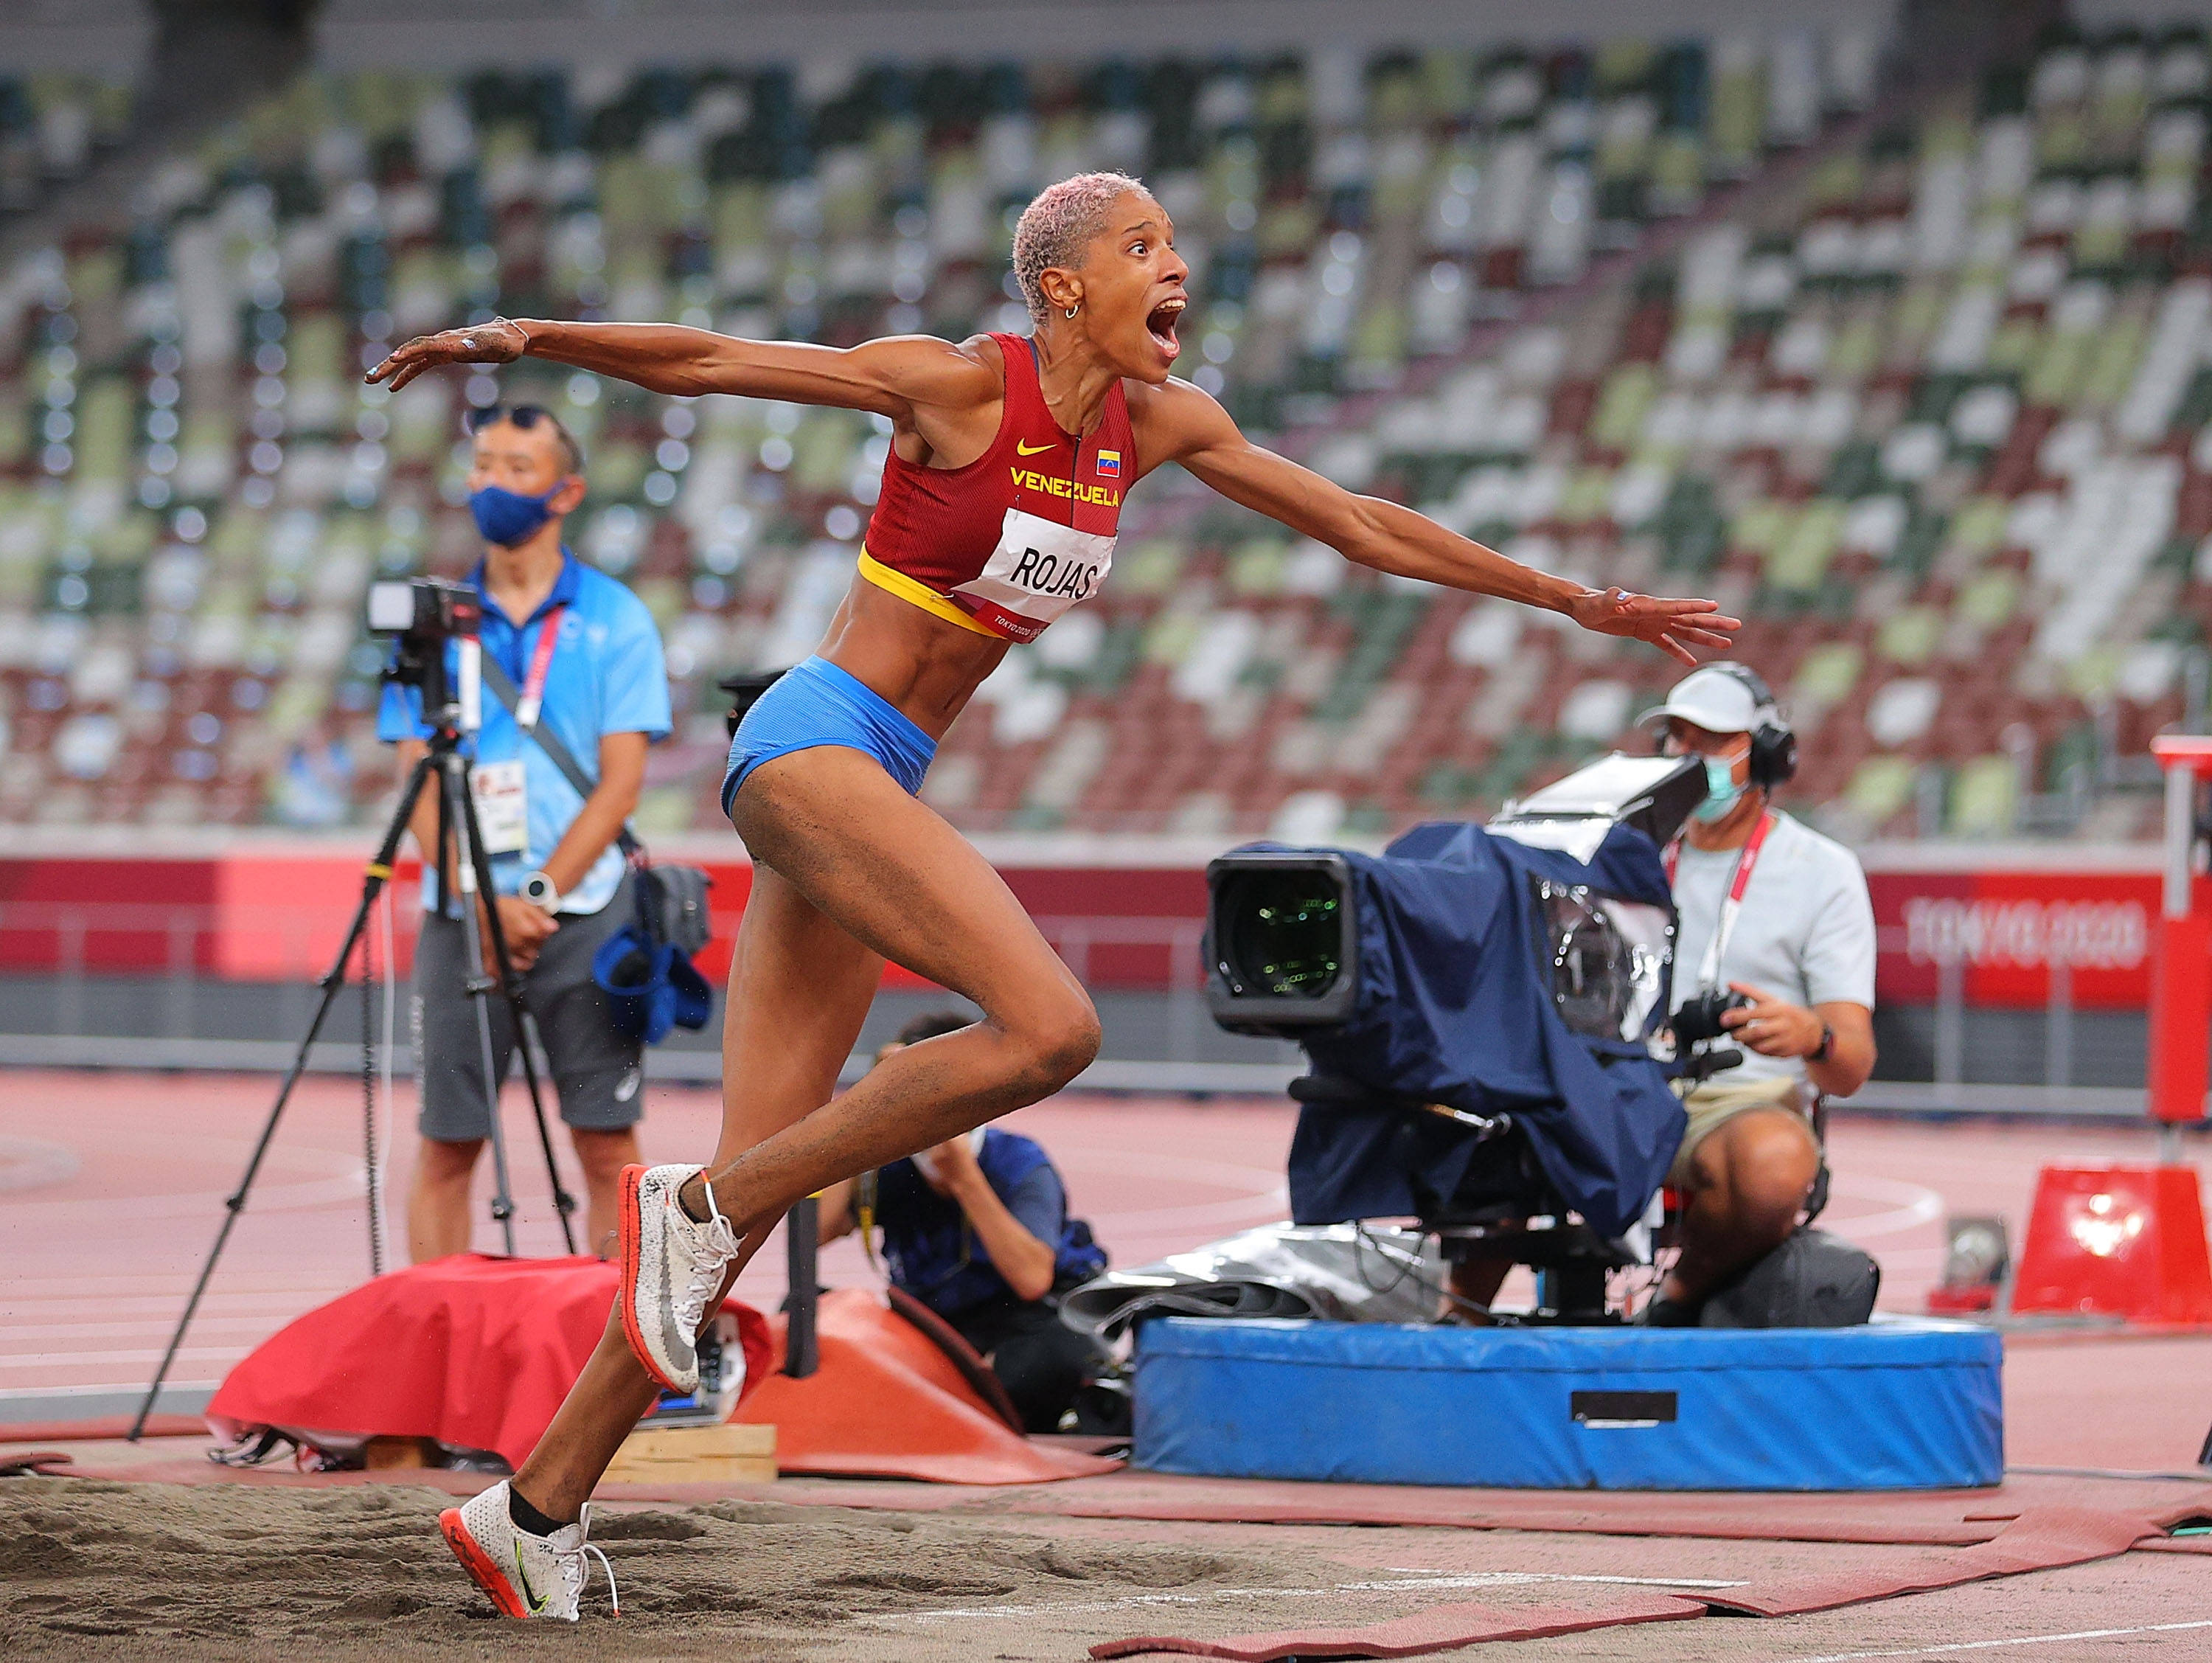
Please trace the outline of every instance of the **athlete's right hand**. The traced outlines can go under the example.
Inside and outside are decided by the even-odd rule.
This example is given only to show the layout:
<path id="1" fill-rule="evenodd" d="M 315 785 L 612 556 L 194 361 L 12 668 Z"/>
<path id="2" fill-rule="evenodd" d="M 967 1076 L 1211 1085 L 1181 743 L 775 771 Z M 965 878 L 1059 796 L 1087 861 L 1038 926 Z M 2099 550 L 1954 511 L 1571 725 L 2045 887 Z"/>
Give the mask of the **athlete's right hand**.
<path id="1" fill-rule="evenodd" d="M 364 376 L 369 385 L 388 381 L 395 392 L 428 369 L 454 363 L 505 363 L 522 356 L 529 345 L 526 332 L 512 320 L 497 317 L 487 322 L 414 338 L 398 348 Z"/>
<path id="2" fill-rule="evenodd" d="M 1717 601 L 1656 598 L 1611 587 L 1602 589 L 1587 589 L 1570 601 L 1566 611 L 1578 625 L 1597 633 L 1641 640 L 1661 649 L 1686 665 L 1696 666 L 1699 651 L 1726 652 L 1741 621 L 1720 614 Z"/>

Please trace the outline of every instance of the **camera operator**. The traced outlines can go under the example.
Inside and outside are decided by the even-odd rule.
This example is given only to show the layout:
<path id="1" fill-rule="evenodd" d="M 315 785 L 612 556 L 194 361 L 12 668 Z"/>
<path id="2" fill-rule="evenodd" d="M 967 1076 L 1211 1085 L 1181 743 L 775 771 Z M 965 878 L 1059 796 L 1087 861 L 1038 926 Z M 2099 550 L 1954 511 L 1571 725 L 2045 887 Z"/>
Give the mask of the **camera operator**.
<path id="1" fill-rule="evenodd" d="M 1695 1324 L 1705 1297 L 1790 1237 L 1819 1172 L 1821 1154 L 1808 1117 L 1813 1093 L 1846 1097 L 1864 1084 L 1876 1057 L 1871 1022 L 1876 950 L 1871 905 L 1863 869 L 1850 851 L 1771 807 L 1770 795 L 1796 771 L 1796 743 L 1765 681 L 1744 666 L 1717 662 L 1686 676 L 1646 721 L 1664 718 L 1667 753 L 1701 757 L 1708 771 L 1708 794 L 1667 855 L 1680 921 L 1674 983 L 1677 1012 L 1701 995 L 1739 1002 L 1719 1017 L 1723 1040 L 1741 1049 L 1744 1062 L 1686 1092 L 1687 1129 L 1668 1179 L 1681 1197 L 1680 1258 L 1639 1319 L 1655 1326 Z"/>
<path id="2" fill-rule="evenodd" d="M 540 407 L 521 405 L 471 412 L 471 509 L 487 546 L 469 582 L 482 595 L 481 647 L 520 690 L 520 717 L 486 688 L 481 730 L 471 740 L 474 795 L 497 895 L 491 899 L 544 1046 L 588 1194 L 589 1243 L 604 1254 L 615 1239 L 621 1168 L 641 1159 L 635 1128 L 642 1112 L 641 1044 L 616 1029 L 610 1002 L 592 976 L 593 953 L 636 913 L 631 883 L 615 839 L 640 799 L 648 744 L 671 731 L 671 706 L 661 642 L 647 607 L 622 583 L 579 563 L 562 544 L 563 522 L 585 496 L 580 448 L 559 420 Z M 469 1248 L 471 1183 L 518 1039 L 506 1001 L 489 999 L 495 1079 L 484 1080 L 463 929 L 478 929 L 488 972 L 496 967 L 482 899 L 475 921 L 461 919 L 450 846 L 442 852 L 451 898 L 446 915 L 437 914 L 434 874 L 425 871 L 424 917 L 414 966 L 413 1029 L 420 1090 L 420 1148 L 409 1206 L 410 1257 L 417 1263 Z M 402 779 L 425 748 L 419 689 L 388 685 L 380 715 L 379 737 L 397 743 Z M 524 724 L 552 728 L 576 759 L 596 765 L 596 788 L 581 798 Z M 422 793 L 410 826 L 427 862 L 438 842 L 437 794 Z"/>
<path id="3" fill-rule="evenodd" d="M 820 1241 L 826 1243 L 872 1222 L 880 1226 L 890 1276 L 896 1286 L 936 1311 L 988 1361 L 1030 1432 L 1055 1432 L 1079 1389 L 1107 1361 L 1091 1339 L 1060 1321 L 1056 1294 L 1104 1270 L 1107 1260 L 1084 1221 L 1068 1218 L 1066 1187 L 1047 1153 L 1032 1140 L 994 1126 L 950 1141 L 823 1192 L 819 1216 Z M 876 1056 L 878 1062 L 894 1051 L 969 1026 L 970 1018 L 947 1012 L 916 1016 Z"/>

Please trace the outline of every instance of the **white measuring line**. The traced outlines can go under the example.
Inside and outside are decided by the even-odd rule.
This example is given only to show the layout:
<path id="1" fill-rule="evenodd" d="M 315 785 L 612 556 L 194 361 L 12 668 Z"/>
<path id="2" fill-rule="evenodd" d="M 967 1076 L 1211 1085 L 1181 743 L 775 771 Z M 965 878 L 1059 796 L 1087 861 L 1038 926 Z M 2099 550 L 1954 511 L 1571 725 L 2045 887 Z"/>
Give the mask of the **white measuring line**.
<path id="1" fill-rule="evenodd" d="M 1862 1651 L 1788 1660 L 1786 1663 L 1861 1663 L 1864 1660 L 1908 1658 L 1956 1654 L 1999 1648 L 2036 1645 L 2170 1632 L 2212 1629 L 2212 1618 L 2186 1622 L 1917 1646 L 1900 1650 Z"/>
<path id="2" fill-rule="evenodd" d="M 1745 1586 L 1741 1581 L 1582 1575 L 1493 1572 L 1459 1575 L 1422 1573 L 1386 1580 L 1364 1581 L 1317 1587 L 1220 1588 L 1200 1593 L 1132 1595 L 1094 1601 L 1030 1605 L 947 1608 L 916 1612 L 873 1614 L 859 1618 L 864 1622 L 928 1622 L 977 1617 L 1017 1617 L 1085 1613 L 1164 1605 L 1195 1605 L 1222 1599 L 1294 1599 L 1351 1593 L 1429 1590 L 1449 1591 L 1555 1583 L 1585 1583 L 1692 1589 L 1717 1589 Z"/>

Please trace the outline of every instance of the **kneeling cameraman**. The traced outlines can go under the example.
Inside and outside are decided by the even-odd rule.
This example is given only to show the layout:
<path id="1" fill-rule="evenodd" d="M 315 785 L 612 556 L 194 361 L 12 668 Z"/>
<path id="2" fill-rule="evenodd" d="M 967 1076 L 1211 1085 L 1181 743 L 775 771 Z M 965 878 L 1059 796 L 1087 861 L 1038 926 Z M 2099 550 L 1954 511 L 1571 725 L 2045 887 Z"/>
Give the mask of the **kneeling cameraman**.
<path id="1" fill-rule="evenodd" d="M 1686 677 L 1647 720 L 1664 718 L 1667 753 L 1702 757 L 1708 771 L 1708 795 L 1667 856 L 1680 919 L 1675 956 L 1677 1008 L 1702 994 L 1741 1001 L 1719 1018 L 1724 1032 L 1745 1053 L 1742 1063 L 1686 1093 L 1688 1126 L 1668 1179 L 1680 1194 L 1680 1245 L 1676 1264 L 1638 1319 L 1651 1325 L 1694 1325 L 1706 1296 L 1790 1237 L 1819 1171 L 1821 1154 L 1808 1118 L 1814 1093 L 1846 1097 L 1864 1084 L 1876 1057 L 1871 1023 L 1876 943 L 1865 874 L 1850 850 L 1770 807 L 1770 794 L 1796 771 L 1796 741 L 1764 680 L 1745 666 L 1717 662 Z"/>

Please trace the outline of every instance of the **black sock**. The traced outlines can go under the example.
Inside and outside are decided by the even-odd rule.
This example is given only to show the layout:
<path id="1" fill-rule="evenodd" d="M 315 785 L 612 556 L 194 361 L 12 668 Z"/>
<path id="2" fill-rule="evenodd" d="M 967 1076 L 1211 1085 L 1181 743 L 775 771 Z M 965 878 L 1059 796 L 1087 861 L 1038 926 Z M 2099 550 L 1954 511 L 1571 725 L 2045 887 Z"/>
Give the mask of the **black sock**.
<path id="1" fill-rule="evenodd" d="M 706 1182 L 704 1175 L 701 1174 L 680 1185 L 677 1199 L 680 1209 L 687 1218 L 696 1223 L 705 1223 L 713 1215 L 707 1207 Z M 693 1182 L 702 1186 L 699 1202 L 696 1205 L 685 1197 Z"/>
<path id="2" fill-rule="evenodd" d="M 545 1537 L 575 1522 L 574 1519 L 564 1520 L 554 1519 L 542 1513 L 526 1500 L 519 1490 L 510 1485 L 508 1510 L 511 1521 L 523 1531 L 534 1536 Z"/>

